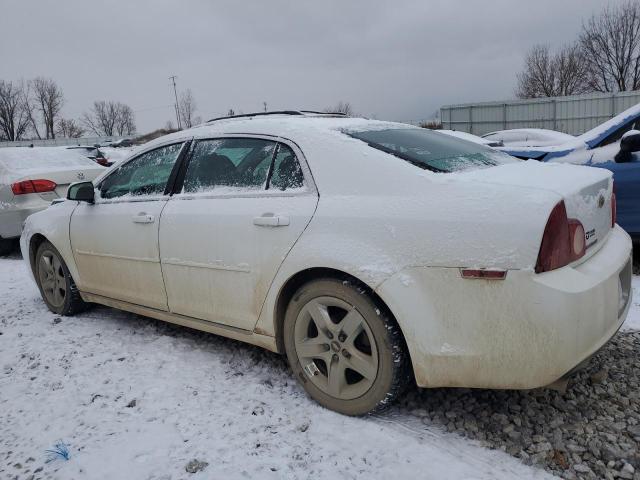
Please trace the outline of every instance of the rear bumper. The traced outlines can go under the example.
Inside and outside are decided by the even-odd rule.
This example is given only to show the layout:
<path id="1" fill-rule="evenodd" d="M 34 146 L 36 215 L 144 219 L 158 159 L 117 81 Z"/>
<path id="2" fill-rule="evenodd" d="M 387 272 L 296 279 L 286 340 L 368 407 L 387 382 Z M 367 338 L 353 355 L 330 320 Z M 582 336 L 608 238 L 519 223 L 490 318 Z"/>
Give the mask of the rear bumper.
<path id="1" fill-rule="evenodd" d="M 29 215 L 43 210 L 48 207 L 49 203 L 42 202 L 42 205 L 34 206 L 29 206 L 28 208 L 24 208 L 5 210 L 0 210 L 0 238 L 5 239 L 11 239 L 20 237 L 23 223 Z"/>
<path id="2" fill-rule="evenodd" d="M 509 271 L 505 280 L 463 280 L 457 268 L 412 267 L 400 272 L 381 284 L 376 291 L 387 303 L 396 317 L 407 341 L 418 385 L 424 387 L 454 386 L 458 387 L 524 389 L 545 386 L 559 379 L 596 352 L 617 332 L 626 317 L 631 301 L 631 238 L 617 225 L 601 249 L 582 264 L 541 274 L 520 270 Z M 620 287 L 627 275 L 629 279 L 621 288 L 627 295 L 624 307 L 620 305 Z"/>

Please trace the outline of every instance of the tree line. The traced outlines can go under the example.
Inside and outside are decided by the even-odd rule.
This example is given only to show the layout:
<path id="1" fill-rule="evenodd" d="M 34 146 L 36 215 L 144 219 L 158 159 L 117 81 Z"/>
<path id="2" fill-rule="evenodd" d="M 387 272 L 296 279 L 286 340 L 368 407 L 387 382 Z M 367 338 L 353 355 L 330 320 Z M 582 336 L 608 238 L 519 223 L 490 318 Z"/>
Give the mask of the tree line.
<path id="1" fill-rule="evenodd" d="M 629 0 L 623 4 L 616 6 L 609 5 L 583 23 L 579 37 L 572 43 L 555 49 L 545 44 L 534 45 L 526 54 L 523 69 L 517 76 L 516 95 L 520 98 L 533 98 L 572 95 L 594 92 L 614 92 L 640 89 L 640 2 L 636 0 Z"/>
<path id="2" fill-rule="evenodd" d="M 120 102 L 103 100 L 95 101 L 90 109 L 83 113 L 79 120 L 63 117 L 62 108 L 66 102 L 62 89 L 52 78 L 38 77 L 31 80 L 9 81 L 0 79 L 0 140 L 11 141 L 26 139 L 53 139 L 57 137 L 78 138 L 88 132 L 97 136 L 131 135 L 136 133 L 136 128 L 134 112 L 131 107 Z"/>

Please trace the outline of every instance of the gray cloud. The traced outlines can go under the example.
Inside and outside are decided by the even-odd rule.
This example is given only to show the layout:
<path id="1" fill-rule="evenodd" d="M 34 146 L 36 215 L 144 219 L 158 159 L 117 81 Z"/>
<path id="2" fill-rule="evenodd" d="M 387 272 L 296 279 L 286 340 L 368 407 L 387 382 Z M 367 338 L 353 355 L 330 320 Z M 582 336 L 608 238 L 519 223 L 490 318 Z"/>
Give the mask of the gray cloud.
<path id="1" fill-rule="evenodd" d="M 351 1 L 327 0 L 322 2 L 274 0 L 268 1 L 220 1 L 114 0 L 106 2 L 75 0 L 56 2 L 29 0 L 3 0 L 0 6 L 0 79 L 16 79 L 44 75 L 54 77 L 62 86 L 66 95 L 65 116 L 77 117 L 96 99 L 120 100 L 133 106 L 141 132 L 162 126 L 173 117 L 169 75 L 178 75 L 178 89 L 191 88 L 198 103 L 198 114 L 207 119 L 233 109 L 247 112 L 260 110 L 265 100 L 271 109 L 296 108 L 321 109 L 342 100 L 351 102 L 359 113 L 387 119 L 402 120 L 429 118 L 441 104 L 511 98 L 524 52 L 534 43 L 558 45 L 574 40 L 584 18 L 603 8 L 603 0 L 495 0 Z"/>

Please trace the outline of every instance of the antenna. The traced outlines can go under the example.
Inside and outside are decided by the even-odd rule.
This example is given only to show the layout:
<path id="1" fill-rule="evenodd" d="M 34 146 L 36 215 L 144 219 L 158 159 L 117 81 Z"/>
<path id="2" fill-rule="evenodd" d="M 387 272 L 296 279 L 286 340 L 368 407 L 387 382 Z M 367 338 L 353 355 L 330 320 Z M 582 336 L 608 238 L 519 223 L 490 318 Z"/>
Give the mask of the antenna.
<path id="1" fill-rule="evenodd" d="M 177 126 L 179 130 L 182 130 L 182 128 L 179 111 L 179 107 L 177 93 L 176 84 L 175 79 L 178 77 L 174 75 L 169 77 L 170 80 L 172 80 L 174 92 L 175 100 L 175 110 L 177 122 Z"/>

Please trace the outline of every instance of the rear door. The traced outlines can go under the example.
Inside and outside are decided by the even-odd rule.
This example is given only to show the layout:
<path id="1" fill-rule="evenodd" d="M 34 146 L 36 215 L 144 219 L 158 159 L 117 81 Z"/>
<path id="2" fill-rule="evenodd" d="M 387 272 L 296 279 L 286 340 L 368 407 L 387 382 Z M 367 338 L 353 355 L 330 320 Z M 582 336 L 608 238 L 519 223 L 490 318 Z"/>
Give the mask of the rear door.
<path id="1" fill-rule="evenodd" d="M 176 163 L 184 146 L 181 141 L 145 152 L 124 164 L 105 177 L 98 185 L 95 204 L 79 203 L 72 215 L 70 227 L 70 236 L 74 257 L 79 271 L 78 286 L 82 291 L 110 298 L 163 310 L 167 309 L 166 294 L 162 277 L 158 244 L 158 230 L 160 215 L 168 199 L 170 180 L 177 170 Z"/>
<path id="2" fill-rule="evenodd" d="M 255 326 L 270 285 L 280 265 L 309 222 L 317 205 L 318 195 L 300 151 L 289 142 L 253 137 L 229 137 L 196 141 L 184 172 L 180 191 L 172 196 L 162 214 L 159 239 L 163 274 L 171 312 L 249 330 Z"/>

